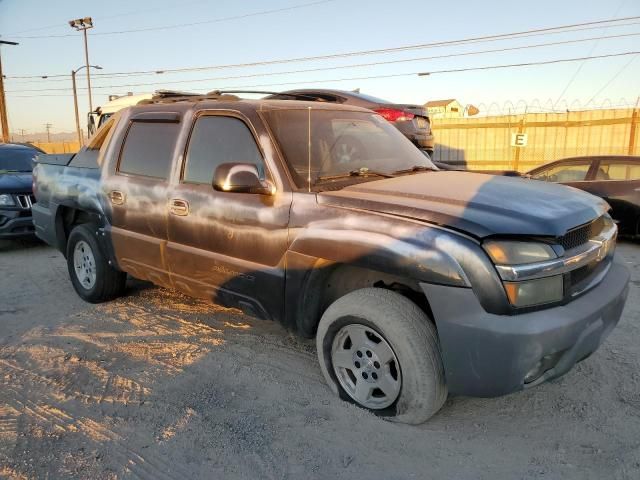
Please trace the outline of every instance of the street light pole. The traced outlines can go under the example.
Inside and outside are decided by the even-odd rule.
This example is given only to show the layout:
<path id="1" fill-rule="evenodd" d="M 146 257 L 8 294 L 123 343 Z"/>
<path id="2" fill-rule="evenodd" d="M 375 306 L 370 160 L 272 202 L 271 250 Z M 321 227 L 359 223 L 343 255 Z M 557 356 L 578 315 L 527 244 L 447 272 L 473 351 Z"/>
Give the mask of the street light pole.
<path id="1" fill-rule="evenodd" d="M 83 68 L 87 68 L 87 72 L 88 75 L 91 68 L 102 69 L 102 67 L 95 65 L 88 65 L 89 69 L 86 64 L 75 70 L 72 70 L 71 72 L 73 91 L 76 128 L 78 139 L 80 146 L 84 146 L 84 139 L 80 127 L 79 114 L 77 94 L 76 80 L 76 76 L 77 72 L 83 69 Z M 89 111 L 92 111 L 91 107 Z"/>
<path id="2" fill-rule="evenodd" d="M 83 30 L 84 39 L 85 57 L 85 64 L 87 71 L 86 73 L 87 77 L 88 92 L 89 106 L 89 110 L 93 112 L 92 104 L 92 100 L 91 83 L 89 63 L 88 50 L 87 34 L 87 30 L 85 27 Z"/>
<path id="3" fill-rule="evenodd" d="M 88 91 L 89 107 L 90 111 L 93 111 L 92 104 L 91 81 L 90 76 L 88 49 L 87 32 L 88 29 L 93 28 L 92 17 L 86 17 L 69 21 L 69 25 L 74 28 L 78 31 L 82 31 L 84 39 L 85 61 L 85 66 L 87 70 L 87 81 Z"/>
<path id="4" fill-rule="evenodd" d="M 9 142 L 9 128 L 7 111 L 6 106 L 6 101 L 4 87 L 4 79 L 2 70 L 1 55 L 0 57 L 0 124 L 2 128 L 2 142 L 7 143 Z M 18 45 L 18 43 L 8 41 L 0 40 L 0 44 L 14 45 Z"/>

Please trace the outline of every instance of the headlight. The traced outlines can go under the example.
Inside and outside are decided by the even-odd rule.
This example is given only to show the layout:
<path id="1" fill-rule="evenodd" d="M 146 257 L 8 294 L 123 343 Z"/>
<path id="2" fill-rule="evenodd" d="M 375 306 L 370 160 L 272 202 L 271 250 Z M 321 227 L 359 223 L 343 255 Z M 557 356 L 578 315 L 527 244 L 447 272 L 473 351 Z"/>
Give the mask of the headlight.
<path id="1" fill-rule="evenodd" d="M 483 246 L 489 255 L 496 264 L 505 265 L 515 265 L 531 263 L 554 259 L 558 257 L 551 246 L 542 243 L 515 241 L 488 241 Z"/>
<path id="2" fill-rule="evenodd" d="M 563 275 L 557 275 L 544 278 L 519 282 L 504 282 L 504 287 L 510 302 L 513 306 L 522 307 L 545 304 L 562 300 L 564 295 L 563 286 Z"/>
<path id="3" fill-rule="evenodd" d="M 11 195 L 7 194 L 0 194 L 0 206 L 15 206 L 15 203 Z"/>

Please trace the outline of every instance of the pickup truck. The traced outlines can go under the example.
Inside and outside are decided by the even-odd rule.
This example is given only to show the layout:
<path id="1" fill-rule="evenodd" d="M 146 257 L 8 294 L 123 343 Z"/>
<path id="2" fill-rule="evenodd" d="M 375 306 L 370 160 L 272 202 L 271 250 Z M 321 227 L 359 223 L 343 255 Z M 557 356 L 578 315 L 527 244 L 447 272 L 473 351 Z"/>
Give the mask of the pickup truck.
<path id="1" fill-rule="evenodd" d="M 564 374 L 595 351 L 619 321 L 628 292 L 629 272 L 614 256 L 617 229 L 603 200 L 572 188 L 521 179 L 453 171 L 440 171 L 392 125 L 374 112 L 353 106 L 289 100 L 248 100 L 224 93 L 149 102 L 118 111 L 97 133 L 88 146 L 73 156 L 41 156 L 34 172 L 36 202 L 33 213 L 37 236 L 65 254 L 72 286 L 88 302 L 104 302 L 123 293 L 127 274 L 263 318 L 277 320 L 304 337 L 315 338 L 320 368 L 331 389 L 343 399 L 399 422 L 422 423 L 440 409 L 449 394 L 494 397 L 532 387 Z"/>

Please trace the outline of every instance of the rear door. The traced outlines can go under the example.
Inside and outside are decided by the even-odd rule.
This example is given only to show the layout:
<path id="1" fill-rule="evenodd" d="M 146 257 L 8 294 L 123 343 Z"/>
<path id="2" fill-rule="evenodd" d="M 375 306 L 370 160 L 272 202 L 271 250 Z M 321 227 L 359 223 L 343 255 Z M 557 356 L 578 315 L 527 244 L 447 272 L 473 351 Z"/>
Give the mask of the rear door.
<path id="1" fill-rule="evenodd" d="M 287 247 L 287 230 L 292 193 L 279 191 L 274 196 L 246 193 L 233 193 L 214 190 L 212 184 L 215 168 L 222 163 L 254 163 L 265 179 L 274 180 L 258 138 L 269 143 L 268 135 L 258 135 L 249 120 L 237 112 L 211 111 L 202 113 L 195 118 L 186 148 L 180 179 L 170 192 L 169 204 L 167 257 L 174 285 L 192 295 L 206 298 L 220 304 L 238 307 L 258 317 L 279 317 L 282 313 L 284 289 L 284 257 Z"/>
<path id="2" fill-rule="evenodd" d="M 179 115 L 175 113 L 157 114 L 148 112 L 135 115 L 129 122 L 113 171 L 105 177 L 103 184 L 104 191 L 111 210 L 111 233 L 115 256 L 120 267 L 138 278 L 149 280 L 160 285 L 171 286 L 165 254 L 167 238 L 167 201 L 169 178 L 180 128 Z"/>

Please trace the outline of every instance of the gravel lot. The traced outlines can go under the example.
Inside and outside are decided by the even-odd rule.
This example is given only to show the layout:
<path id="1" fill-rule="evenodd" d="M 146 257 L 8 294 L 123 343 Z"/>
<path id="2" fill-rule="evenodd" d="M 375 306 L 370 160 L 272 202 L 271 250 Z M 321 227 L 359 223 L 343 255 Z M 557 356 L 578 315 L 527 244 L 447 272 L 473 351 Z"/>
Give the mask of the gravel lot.
<path id="1" fill-rule="evenodd" d="M 325 385 L 316 361 L 314 343 L 296 338 L 274 323 L 261 321 L 140 282 L 131 282 L 127 297 L 104 305 L 82 303 L 71 287 L 62 254 L 35 241 L 31 242 L 0 242 L 0 478 L 137 478 L 148 479 L 217 478 L 340 478 L 395 479 L 418 478 L 480 479 L 640 479 L 640 244 L 622 243 L 617 251 L 632 271 L 633 282 L 623 319 L 602 348 L 563 378 L 528 391 L 496 399 L 450 398 L 442 411 L 426 424 L 416 427 L 390 423 L 335 398 Z"/>

